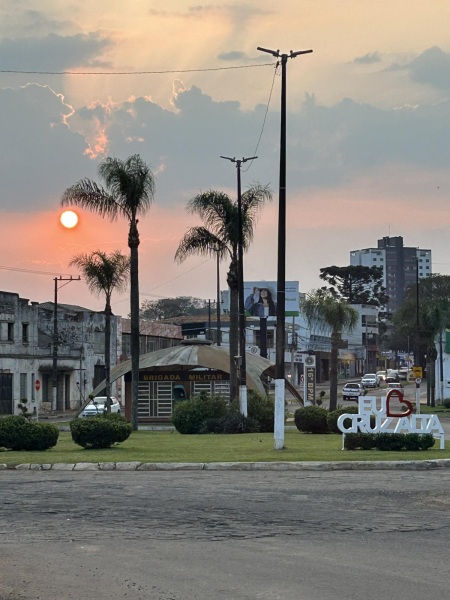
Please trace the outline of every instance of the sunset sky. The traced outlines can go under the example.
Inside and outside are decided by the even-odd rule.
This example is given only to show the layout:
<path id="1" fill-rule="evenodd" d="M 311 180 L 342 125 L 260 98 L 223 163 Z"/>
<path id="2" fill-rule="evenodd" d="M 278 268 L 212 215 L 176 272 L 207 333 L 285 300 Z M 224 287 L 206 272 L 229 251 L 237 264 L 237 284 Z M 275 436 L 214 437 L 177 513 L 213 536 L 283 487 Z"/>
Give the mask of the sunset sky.
<path id="1" fill-rule="evenodd" d="M 128 252 L 126 221 L 107 221 L 88 212 L 78 211 L 79 224 L 69 231 L 60 225 L 60 198 L 65 189 L 84 177 L 97 179 L 97 165 L 107 156 L 125 158 L 138 152 L 157 176 L 155 202 L 148 214 L 140 220 L 140 301 L 180 295 L 215 298 L 215 261 L 193 256 L 180 266 L 173 261 L 177 245 L 188 227 L 200 223 L 186 211 L 186 201 L 201 191 L 215 188 L 236 197 L 236 170 L 233 164 L 218 158 L 222 155 L 240 158 L 257 154 L 258 159 L 242 169 L 243 189 L 256 182 L 272 186 L 275 201 L 264 209 L 244 265 L 245 280 L 276 280 L 280 109 L 280 73 L 272 56 L 257 51 L 257 45 L 286 52 L 313 48 L 313 53 L 288 61 L 287 176 L 287 280 L 299 280 L 302 293 L 319 286 L 319 268 L 331 265 L 348 265 L 350 250 L 375 246 L 380 237 L 402 235 L 406 245 L 432 249 L 434 273 L 450 274 L 448 199 L 450 187 L 450 2 L 413 3 L 409 0 L 286 0 L 280 3 L 258 0 L 192 3 L 184 0 L 98 0 L 91 2 L 76 0 L 3 0 L 0 6 L 0 190 L 1 230 L 0 289 L 40 302 L 53 299 L 53 277 L 79 273 L 68 265 L 74 254 L 96 250 Z M 104 301 L 91 295 L 83 281 L 61 287 L 58 301 L 102 310 Z M 113 312 L 124 315 L 129 311 L 128 294 L 113 296 Z M 226 264 L 222 265 L 222 289 L 226 288 Z"/>

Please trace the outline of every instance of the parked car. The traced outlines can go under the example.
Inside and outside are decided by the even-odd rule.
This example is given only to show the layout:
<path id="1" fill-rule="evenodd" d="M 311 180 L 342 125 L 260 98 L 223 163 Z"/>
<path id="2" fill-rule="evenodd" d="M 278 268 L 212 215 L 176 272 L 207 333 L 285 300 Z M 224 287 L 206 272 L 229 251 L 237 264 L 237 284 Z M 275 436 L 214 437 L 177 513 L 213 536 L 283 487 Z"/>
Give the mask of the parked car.
<path id="1" fill-rule="evenodd" d="M 378 377 L 375 373 L 369 373 L 371 374 L 366 374 L 362 377 L 361 382 L 362 385 L 366 388 L 375 388 L 379 387 L 380 383 L 380 381 Z"/>
<path id="2" fill-rule="evenodd" d="M 357 401 L 360 396 L 366 395 L 367 391 L 363 385 L 359 383 L 348 383 L 343 386 L 342 394 L 343 396 L 343 400 L 355 400 Z"/>
<path id="3" fill-rule="evenodd" d="M 378 371 L 376 374 L 377 378 L 378 377 L 380 382 L 385 381 L 387 373 L 385 372 L 387 371 Z"/>
<path id="4" fill-rule="evenodd" d="M 99 396 L 90 401 L 79 414 L 78 417 L 81 418 L 95 416 L 102 413 L 106 412 L 106 404 L 107 398 L 104 396 Z M 115 397 L 111 397 L 111 413 L 120 414 L 120 404 Z"/>

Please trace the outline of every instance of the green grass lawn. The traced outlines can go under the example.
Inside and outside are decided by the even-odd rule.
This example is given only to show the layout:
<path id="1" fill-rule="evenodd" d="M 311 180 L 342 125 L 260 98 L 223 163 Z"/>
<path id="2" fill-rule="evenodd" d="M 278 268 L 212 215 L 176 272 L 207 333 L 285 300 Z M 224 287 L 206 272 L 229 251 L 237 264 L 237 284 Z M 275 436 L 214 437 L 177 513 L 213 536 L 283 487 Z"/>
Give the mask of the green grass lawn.
<path id="1" fill-rule="evenodd" d="M 34 452 L 18 452 L 8 451 L 0 452 L 0 464 L 15 465 L 23 463 L 43 463 L 122 462 L 134 461 L 145 462 L 235 462 L 309 461 L 331 461 L 424 460 L 450 458 L 450 444 L 441 452 L 438 441 L 433 449 L 422 452 L 341 451 L 342 439 L 341 435 L 318 435 L 306 434 L 292 430 L 285 433 L 285 450 L 275 451 L 273 434 L 218 435 L 182 435 L 176 432 L 139 431 L 133 432 L 129 439 L 115 448 L 100 450 L 86 450 L 74 444 L 69 433 L 61 432 L 56 446 L 48 451 Z"/>

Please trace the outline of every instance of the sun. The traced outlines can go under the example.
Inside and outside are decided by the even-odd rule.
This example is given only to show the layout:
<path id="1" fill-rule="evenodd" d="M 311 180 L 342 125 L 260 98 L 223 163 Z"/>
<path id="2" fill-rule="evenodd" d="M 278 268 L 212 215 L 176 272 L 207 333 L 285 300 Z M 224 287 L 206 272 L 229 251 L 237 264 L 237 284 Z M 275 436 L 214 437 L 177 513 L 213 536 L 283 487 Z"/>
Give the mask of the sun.
<path id="1" fill-rule="evenodd" d="M 78 216 L 74 211 L 70 210 L 65 210 L 60 216 L 60 221 L 63 226 L 70 229 L 75 227 L 78 223 Z"/>

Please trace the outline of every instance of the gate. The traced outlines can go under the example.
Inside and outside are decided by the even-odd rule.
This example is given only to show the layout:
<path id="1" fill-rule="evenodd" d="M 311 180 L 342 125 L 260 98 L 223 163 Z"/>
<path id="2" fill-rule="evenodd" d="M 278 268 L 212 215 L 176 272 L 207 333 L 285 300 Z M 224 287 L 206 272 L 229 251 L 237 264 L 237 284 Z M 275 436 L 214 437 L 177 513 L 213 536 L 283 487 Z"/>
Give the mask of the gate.
<path id="1" fill-rule="evenodd" d="M 9 373 L 0 373 L 0 415 L 6 415 L 13 414 L 13 374 Z"/>

